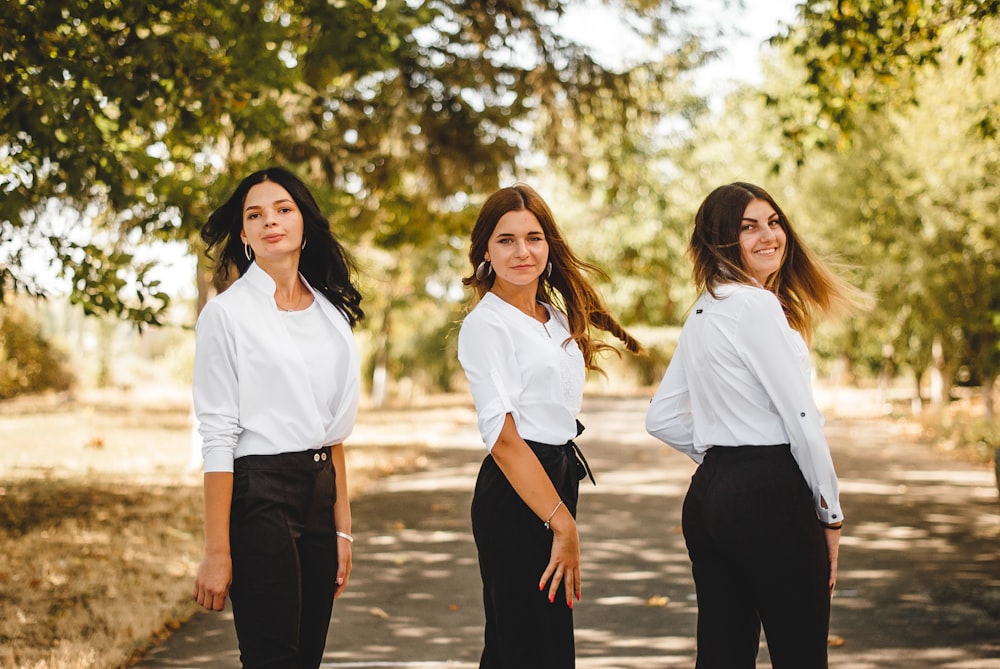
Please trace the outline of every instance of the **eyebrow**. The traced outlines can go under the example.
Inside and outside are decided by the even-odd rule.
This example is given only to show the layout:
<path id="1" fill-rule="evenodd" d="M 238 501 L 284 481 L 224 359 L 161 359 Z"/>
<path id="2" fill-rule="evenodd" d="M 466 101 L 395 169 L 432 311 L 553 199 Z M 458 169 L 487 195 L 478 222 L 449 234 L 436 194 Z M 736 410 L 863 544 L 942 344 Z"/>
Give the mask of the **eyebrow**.
<path id="1" fill-rule="evenodd" d="M 756 223 L 759 219 L 744 216 L 740 221 L 747 221 Z M 775 211 L 775 213 L 767 217 L 767 221 L 773 220 L 772 219 L 777 217 L 780 221 L 780 217 Z"/>
<path id="2" fill-rule="evenodd" d="M 494 236 L 497 238 L 515 237 L 516 235 L 513 233 L 500 233 Z M 540 229 L 532 231 L 525 233 L 525 235 L 544 235 L 544 231 Z"/>
<path id="3" fill-rule="evenodd" d="M 285 203 L 290 203 L 294 204 L 293 200 L 289 198 L 283 198 L 273 202 L 272 205 L 277 205 Z M 250 205 L 244 208 L 244 212 L 248 211 L 252 209 L 260 209 L 263 205 Z"/>

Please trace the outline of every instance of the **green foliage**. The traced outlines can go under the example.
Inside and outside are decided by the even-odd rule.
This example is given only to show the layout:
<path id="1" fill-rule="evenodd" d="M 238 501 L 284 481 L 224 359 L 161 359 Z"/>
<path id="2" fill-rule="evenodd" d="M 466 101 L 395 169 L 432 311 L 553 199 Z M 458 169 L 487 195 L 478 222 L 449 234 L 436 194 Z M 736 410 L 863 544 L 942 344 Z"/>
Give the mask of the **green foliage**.
<path id="1" fill-rule="evenodd" d="M 155 239 L 193 240 L 205 216 L 246 172 L 277 162 L 296 169 L 316 190 L 322 208 L 332 213 L 335 230 L 350 243 L 390 251 L 421 249 L 454 232 L 456 204 L 497 187 L 501 173 L 512 172 L 528 147 L 553 156 L 583 184 L 590 179 L 579 149 L 585 139 L 597 153 L 619 145 L 629 152 L 643 145 L 643 133 L 672 108 L 660 92 L 676 74 L 699 63 L 703 53 L 696 35 L 672 29 L 682 12 L 674 1 L 627 0 L 620 5 L 651 42 L 663 45 L 664 61 L 609 69 L 552 27 L 572 0 L 507 0 L 503 2 L 328 0 L 162 0 L 158 2 L 13 0 L 0 6 L 0 100 L 0 241 L 17 261 L 23 238 L 36 237 L 46 205 L 53 198 L 90 216 L 96 211 L 95 227 L 120 242 L 103 255 L 86 239 L 73 244 L 45 234 L 61 272 L 71 279 L 75 300 L 93 312 L 109 311 L 142 323 L 156 323 L 166 305 L 148 274 L 134 268 L 134 248 Z M 0 293 L 44 290 L 17 262 L 0 267 Z M 543 128 L 532 147 L 531 128 Z"/>
<path id="2" fill-rule="evenodd" d="M 795 57 L 804 64 L 807 74 L 797 95 L 816 111 L 825 132 L 844 133 L 840 140 L 848 140 L 867 112 L 894 109 L 919 102 L 916 87 L 919 73 L 925 69 L 946 63 L 961 64 L 968 61 L 975 65 L 996 46 L 995 37 L 981 30 L 983 24 L 1000 13 L 1000 2 L 992 0 L 805 0 L 798 5 L 799 19 L 794 27 L 774 42 L 790 44 Z M 959 54 L 946 52 L 945 45 L 957 32 L 971 34 L 970 49 Z M 785 128 L 790 139 L 800 138 L 810 126 L 793 122 Z"/>
<path id="3" fill-rule="evenodd" d="M 37 323 L 14 305 L 0 305 L 0 400 L 7 399 L 23 394 L 47 391 L 62 391 L 70 388 L 74 380 L 66 355 L 44 338 Z"/>

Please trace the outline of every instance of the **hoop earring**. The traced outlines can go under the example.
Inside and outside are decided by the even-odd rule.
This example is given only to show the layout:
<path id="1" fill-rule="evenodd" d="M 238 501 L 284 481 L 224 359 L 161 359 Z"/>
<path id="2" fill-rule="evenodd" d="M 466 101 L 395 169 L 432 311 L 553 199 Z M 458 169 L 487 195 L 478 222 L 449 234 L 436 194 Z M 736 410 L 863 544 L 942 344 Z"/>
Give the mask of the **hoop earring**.
<path id="1" fill-rule="evenodd" d="M 552 262 L 548 262 L 545 277 L 546 275 L 546 279 L 550 278 L 552 273 L 552 269 L 553 267 Z"/>
<path id="2" fill-rule="evenodd" d="M 475 276 L 478 281 L 483 282 L 492 274 L 493 270 L 492 264 L 488 261 L 483 260 L 477 267 L 475 271 Z"/>
<path id="3" fill-rule="evenodd" d="M 307 239 L 303 235 L 303 240 L 301 246 L 301 250 L 304 250 L 306 247 L 307 243 Z"/>
<path id="4" fill-rule="evenodd" d="M 249 242 L 244 241 L 244 249 L 245 255 L 248 261 L 253 261 L 252 250 L 248 243 Z"/>

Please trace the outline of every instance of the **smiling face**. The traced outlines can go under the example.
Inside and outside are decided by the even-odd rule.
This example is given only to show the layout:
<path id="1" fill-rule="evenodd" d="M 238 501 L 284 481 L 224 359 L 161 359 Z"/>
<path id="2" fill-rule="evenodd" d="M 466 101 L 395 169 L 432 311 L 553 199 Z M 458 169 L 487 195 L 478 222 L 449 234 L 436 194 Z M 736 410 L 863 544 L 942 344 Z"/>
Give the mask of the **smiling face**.
<path id="1" fill-rule="evenodd" d="M 520 286 L 524 286 L 536 281 L 546 268 L 549 250 L 542 226 L 532 212 L 525 209 L 507 211 L 499 220 L 488 242 L 486 259 L 491 262 L 498 281 L 503 281 Z"/>
<path id="2" fill-rule="evenodd" d="M 768 278 L 780 268 L 784 258 L 786 249 L 786 235 L 776 211 L 766 200 L 754 199 L 746 207 L 740 225 L 739 242 L 744 270 L 764 287 Z"/>
<path id="3" fill-rule="evenodd" d="M 289 254 L 296 254 L 300 252 L 302 243 L 304 226 L 302 214 L 297 204 L 285 188 L 273 181 L 264 181 L 252 187 L 248 192 L 243 205 L 241 239 L 250 245 L 258 261 L 265 261 Z"/>

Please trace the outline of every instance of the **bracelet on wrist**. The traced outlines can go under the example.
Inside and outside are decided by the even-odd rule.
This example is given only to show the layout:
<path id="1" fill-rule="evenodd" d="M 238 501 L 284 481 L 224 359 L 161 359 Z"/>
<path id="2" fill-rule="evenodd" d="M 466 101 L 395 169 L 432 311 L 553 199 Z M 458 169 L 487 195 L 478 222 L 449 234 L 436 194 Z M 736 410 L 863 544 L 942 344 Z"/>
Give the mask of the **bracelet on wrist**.
<path id="1" fill-rule="evenodd" d="M 827 529 L 840 531 L 843 527 L 843 523 L 841 522 L 833 524 L 822 522 L 820 523 Z"/>
<path id="2" fill-rule="evenodd" d="M 560 498 L 560 500 L 554 508 L 548 517 L 543 523 L 546 530 L 551 529 L 550 524 L 552 519 L 561 506 L 563 506 L 563 502 Z"/>
<path id="3" fill-rule="evenodd" d="M 354 543 L 354 537 L 348 533 L 340 531 L 335 531 L 336 536 L 342 538 L 346 540 L 350 543 Z"/>

